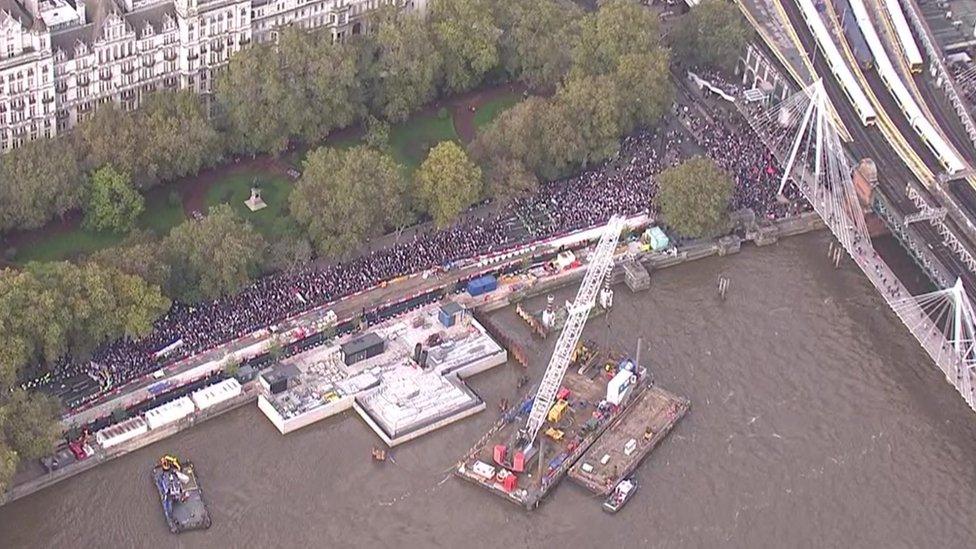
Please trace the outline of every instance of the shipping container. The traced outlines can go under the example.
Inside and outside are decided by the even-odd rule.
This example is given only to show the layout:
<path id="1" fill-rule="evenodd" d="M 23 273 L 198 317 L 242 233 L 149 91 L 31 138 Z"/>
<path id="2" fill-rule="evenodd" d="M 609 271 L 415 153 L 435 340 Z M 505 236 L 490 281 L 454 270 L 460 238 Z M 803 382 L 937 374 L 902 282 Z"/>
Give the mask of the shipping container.
<path id="1" fill-rule="evenodd" d="M 497 279 L 492 275 L 483 275 L 468 282 L 467 287 L 467 291 L 473 298 L 483 294 L 489 293 L 497 289 Z"/>
<path id="2" fill-rule="evenodd" d="M 351 365 L 355 363 L 381 354 L 385 349 L 385 342 L 380 336 L 375 333 L 369 333 L 340 345 L 344 360 L 345 365 Z"/>

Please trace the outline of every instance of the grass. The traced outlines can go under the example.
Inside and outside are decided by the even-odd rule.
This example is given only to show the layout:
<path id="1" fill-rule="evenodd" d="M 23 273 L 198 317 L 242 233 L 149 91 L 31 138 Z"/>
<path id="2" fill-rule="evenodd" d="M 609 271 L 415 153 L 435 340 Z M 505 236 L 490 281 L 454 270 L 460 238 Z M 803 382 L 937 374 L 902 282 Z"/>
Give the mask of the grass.
<path id="1" fill-rule="evenodd" d="M 171 202 L 170 194 L 177 191 L 163 187 L 158 187 L 148 192 L 146 196 L 145 209 L 137 221 L 138 227 L 149 231 L 158 236 L 166 236 L 171 229 L 186 219 L 182 205 L 182 196 L 177 194 L 178 200 Z"/>
<path id="2" fill-rule="evenodd" d="M 476 128 L 480 130 L 491 122 L 499 115 L 506 110 L 518 103 L 522 99 L 519 95 L 513 92 L 509 92 L 505 94 L 491 99 L 480 106 L 477 110 L 474 116 L 474 123 Z"/>
<path id="3" fill-rule="evenodd" d="M 288 197 L 293 189 L 293 183 L 285 177 L 256 171 L 245 173 L 235 174 L 226 178 L 209 188 L 206 195 L 207 208 L 226 202 L 244 219 L 250 222 L 266 239 L 275 240 L 287 231 L 293 222 L 287 212 Z M 256 212 L 250 211 L 244 203 L 250 196 L 250 189 L 255 182 L 261 189 L 261 195 L 268 207 Z"/>
<path id="4" fill-rule="evenodd" d="M 21 247 L 14 256 L 13 261 L 18 264 L 25 264 L 32 261 L 61 261 L 97 251 L 108 247 L 117 245 L 125 239 L 125 235 L 107 232 L 94 232 L 78 227 L 64 232 L 53 232 L 42 237 Z"/>
<path id="5" fill-rule="evenodd" d="M 403 166 L 406 173 L 412 174 L 426 157 L 429 150 L 440 142 L 449 140 L 459 142 L 460 140 L 455 130 L 452 117 L 448 114 L 442 117 L 435 114 L 423 114 L 410 117 L 407 121 L 391 128 L 390 137 L 390 146 L 392 155 L 397 162 Z"/>

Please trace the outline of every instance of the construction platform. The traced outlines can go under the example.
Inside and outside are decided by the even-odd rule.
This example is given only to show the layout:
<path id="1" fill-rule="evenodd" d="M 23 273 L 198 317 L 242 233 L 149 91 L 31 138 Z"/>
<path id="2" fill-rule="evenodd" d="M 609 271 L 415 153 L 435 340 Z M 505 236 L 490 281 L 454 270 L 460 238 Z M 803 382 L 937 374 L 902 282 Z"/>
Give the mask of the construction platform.
<path id="1" fill-rule="evenodd" d="M 558 334 L 565 324 L 568 314 L 566 304 L 557 306 L 553 303 L 548 303 L 542 308 L 530 311 L 524 307 L 521 301 L 516 306 L 516 315 L 527 323 L 533 334 L 542 338 L 546 338 L 551 334 Z M 588 320 L 598 317 L 607 313 L 608 309 L 599 304 L 594 304 L 588 314 Z"/>
<path id="2" fill-rule="evenodd" d="M 620 480 L 629 476 L 684 416 L 690 408 L 690 401 L 656 386 L 649 386 L 642 390 L 608 428 L 586 451 L 583 455 L 569 470 L 569 478 L 597 495 L 607 496 Z"/>
<path id="3" fill-rule="evenodd" d="M 466 385 L 464 378 L 507 362 L 507 353 L 463 307 L 448 302 L 426 306 L 369 328 L 368 332 L 347 335 L 288 358 L 260 378 L 262 390 L 258 398 L 258 407 L 283 434 L 353 408 L 387 445 L 394 446 L 485 409 L 485 402 Z"/>
<path id="4" fill-rule="evenodd" d="M 533 445 L 536 450 L 518 470 L 497 460 L 500 447 L 511 448 L 525 424 L 534 399 L 531 394 L 508 410 L 456 466 L 455 475 L 526 509 L 534 509 L 592 446 L 608 435 L 612 440 L 630 438 L 624 431 L 617 433 L 607 429 L 629 429 L 633 420 L 638 420 L 642 431 L 649 422 L 658 425 L 657 420 L 646 416 L 658 414 L 657 406 L 648 406 L 645 394 L 662 395 L 657 389 L 648 387 L 649 380 L 644 369 L 625 361 L 593 360 L 591 349 L 571 365 L 560 388 L 561 399 L 553 406 Z M 604 367 L 584 367 L 583 360 L 592 365 L 600 364 Z M 634 419 L 622 423 L 616 420 L 628 416 Z M 625 385 L 619 384 L 620 374 L 627 378 Z M 683 413 L 687 410 L 687 401 L 683 401 Z"/>

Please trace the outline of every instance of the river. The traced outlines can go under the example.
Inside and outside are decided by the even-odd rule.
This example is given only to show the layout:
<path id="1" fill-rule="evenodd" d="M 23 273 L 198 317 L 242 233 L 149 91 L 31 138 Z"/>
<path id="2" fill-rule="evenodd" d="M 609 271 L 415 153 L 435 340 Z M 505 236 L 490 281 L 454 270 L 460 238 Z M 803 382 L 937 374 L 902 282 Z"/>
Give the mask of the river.
<path id="1" fill-rule="evenodd" d="M 453 463 L 495 421 L 498 400 L 515 396 L 519 368 L 509 364 L 471 379 L 471 386 L 489 402 L 485 412 L 392 451 L 396 463 L 375 464 L 369 458 L 369 449 L 380 442 L 354 414 L 335 418 L 282 437 L 254 406 L 241 409 L 0 508 L 0 543 L 4 547 L 328 547 L 559 547 L 959 547 L 975 545 L 976 418 L 850 261 L 836 271 L 826 260 L 827 234 L 821 233 L 785 240 L 770 248 L 748 248 L 735 257 L 710 259 L 653 273 L 651 291 L 634 296 L 619 287 L 612 317 L 591 322 L 584 337 L 630 349 L 643 337 L 643 357 L 661 386 L 692 399 L 692 411 L 640 469 L 641 491 L 619 515 L 607 516 L 587 493 L 567 481 L 537 510 L 529 514 L 448 475 Z M 174 536 L 166 529 L 148 471 L 163 452 L 175 452 L 195 460 L 215 517 L 211 530 Z M 546 360 L 509 308 L 495 313 L 495 318 L 538 352 L 531 372 L 536 381 Z M 714 284 L 721 273 L 732 279 L 726 302 L 719 301 Z"/>

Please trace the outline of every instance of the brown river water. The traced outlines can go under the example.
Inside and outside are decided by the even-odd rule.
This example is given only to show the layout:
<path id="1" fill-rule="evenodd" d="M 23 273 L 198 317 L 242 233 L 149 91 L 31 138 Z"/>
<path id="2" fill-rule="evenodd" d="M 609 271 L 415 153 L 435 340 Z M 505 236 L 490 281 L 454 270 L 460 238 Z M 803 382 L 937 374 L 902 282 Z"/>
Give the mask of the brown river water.
<path id="1" fill-rule="evenodd" d="M 976 469 L 976 418 L 866 281 L 849 263 L 836 270 L 826 260 L 827 236 L 821 233 L 786 240 L 766 249 L 749 248 L 730 258 L 714 258 L 654 273 L 651 291 L 635 296 L 619 287 L 609 333 L 605 318 L 590 322 L 585 337 L 627 349 L 643 338 L 642 358 L 662 386 L 692 399 L 692 411 L 638 470 L 642 488 L 625 509 L 613 517 L 600 511 L 600 502 L 566 480 L 538 510 L 527 513 L 448 475 L 454 462 L 496 420 L 499 399 L 515 397 L 519 368 L 509 364 L 472 378 L 471 386 L 489 401 L 487 411 L 392 451 L 396 463 L 373 464 L 368 451 L 380 441 L 351 413 L 282 437 L 254 406 L 242 408 L 164 441 L 104 465 L 0 509 L 1 547 L 540 547 L 971 547 L 976 545 Z M 214 516 L 211 530 L 174 536 L 167 531 L 149 475 L 151 464 L 163 452 L 175 452 L 195 460 Z M 547 358 L 508 308 L 494 317 L 539 353 L 530 371 L 536 381 Z M 732 279 L 727 301 L 721 303 L 714 286 L 721 273 Z M 566 288 L 557 298 L 571 297 L 576 288 Z"/>

